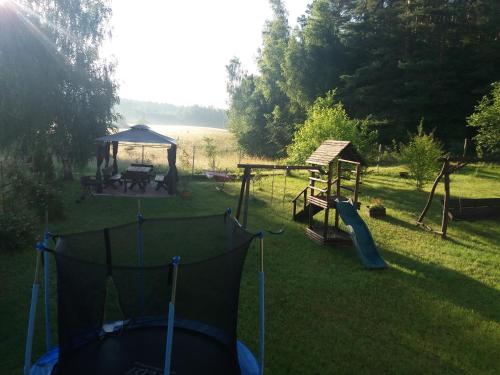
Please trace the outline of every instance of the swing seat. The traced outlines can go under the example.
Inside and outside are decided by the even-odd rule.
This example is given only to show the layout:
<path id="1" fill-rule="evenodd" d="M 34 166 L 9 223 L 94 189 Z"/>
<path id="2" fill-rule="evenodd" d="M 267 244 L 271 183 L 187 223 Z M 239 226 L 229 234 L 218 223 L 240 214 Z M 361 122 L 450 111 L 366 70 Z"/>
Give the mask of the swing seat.
<path id="1" fill-rule="evenodd" d="M 500 217 L 500 198 L 491 198 L 469 199 L 456 198 L 449 200 L 449 209 L 448 216 L 453 220 L 474 220 L 494 218 Z M 440 203 L 444 204 L 443 198 Z"/>

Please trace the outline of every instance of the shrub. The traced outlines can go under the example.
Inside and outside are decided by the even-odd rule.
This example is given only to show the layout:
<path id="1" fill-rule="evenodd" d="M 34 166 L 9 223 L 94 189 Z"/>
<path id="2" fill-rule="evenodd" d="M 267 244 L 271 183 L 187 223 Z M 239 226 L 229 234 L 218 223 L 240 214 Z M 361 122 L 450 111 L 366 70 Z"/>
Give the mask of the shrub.
<path id="1" fill-rule="evenodd" d="M 318 98 L 308 111 L 305 123 L 295 132 L 292 143 L 287 149 L 290 163 L 303 163 L 322 142 L 328 139 L 347 141 L 351 141 L 365 159 L 370 159 L 376 148 L 377 132 L 369 130 L 370 121 L 366 119 L 362 120 L 350 119 L 341 102 L 334 102 L 335 91 L 331 91 L 324 97 Z"/>
<path id="2" fill-rule="evenodd" d="M 216 164 L 217 147 L 213 138 L 208 137 L 204 137 L 203 139 L 204 145 L 203 143 L 203 148 L 205 155 L 206 156 L 210 163 L 210 168 L 215 171 L 216 165 Z"/>
<path id="3" fill-rule="evenodd" d="M 33 246 L 35 239 L 37 225 L 45 220 L 45 211 L 48 206 L 50 220 L 58 219 L 63 217 L 64 210 L 61 192 L 58 189 L 52 174 L 39 170 L 35 173 L 26 170 L 25 165 L 20 164 L 15 161 L 9 160 L 4 165 L 2 184 L 8 186 L 2 192 L 3 204 L 0 211 L 0 250 L 16 250 L 28 246 Z"/>
<path id="4" fill-rule="evenodd" d="M 179 148 L 178 146 L 178 155 L 179 153 L 180 164 L 181 164 L 183 169 L 184 169 L 189 173 L 191 173 L 192 169 L 192 155 L 189 154 L 185 149 L 186 148 Z"/>
<path id="5" fill-rule="evenodd" d="M 26 206 L 26 209 L 32 211 L 32 215 L 35 215 L 42 223 L 45 219 L 45 215 L 46 207 L 48 207 L 50 220 L 60 219 L 64 217 L 64 209 L 61 190 L 59 190 L 57 181 L 49 178 L 45 175 L 35 174 L 25 171 L 21 166 L 14 164 L 10 164 L 7 169 L 7 180 L 13 184 L 8 196 L 7 212 L 17 212 L 21 202 Z"/>
<path id="6" fill-rule="evenodd" d="M 40 221 L 45 220 L 45 214 L 47 207 L 50 221 L 64 218 L 64 209 L 62 197 L 62 193 L 57 188 L 54 184 L 42 183 L 30 185 L 28 189 L 28 198 L 27 200 L 31 209 L 33 209 Z"/>
<path id="7" fill-rule="evenodd" d="M 19 211 L 14 213 L 0 213 L 0 250 L 8 250 L 8 251 L 20 249 L 26 246 L 33 245 L 35 241 L 35 231 L 36 225 L 34 221 L 33 215 L 29 214 L 29 212 Z"/>
<path id="8" fill-rule="evenodd" d="M 487 156 L 500 157 L 500 82 L 496 82 L 492 84 L 491 97 L 487 95 L 483 97 L 475 108 L 474 114 L 467 118 L 467 122 L 468 126 L 477 128 L 477 134 L 474 138 L 477 146 L 476 148 L 479 156 Z"/>
<path id="9" fill-rule="evenodd" d="M 377 161 L 379 165 L 393 165 L 399 163 L 401 158 L 398 149 L 399 147 L 396 141 L 393 138 L 391 145 L 382 146 L 381 148 L 382 152 L 380 153 L 379 154 Z"/>
<path id="10" fill-rule="evenodd" d="M 416 182 L 416 186 L 419 191 L 422 188 L 425 182 L 429 180 L 435 173 L 438 166 L 438 158 L 442 156 L 441 146 L 437 140 L 434 137 L 433 133 L 427 134 L 423 131 L 423 125 L 421 121 L 417 129 L 417 134 L 412 136 L 409 143 L 405 145 L 401 145 L 400 149 L 401 161 L 408 167 L 410 175 Z"/>

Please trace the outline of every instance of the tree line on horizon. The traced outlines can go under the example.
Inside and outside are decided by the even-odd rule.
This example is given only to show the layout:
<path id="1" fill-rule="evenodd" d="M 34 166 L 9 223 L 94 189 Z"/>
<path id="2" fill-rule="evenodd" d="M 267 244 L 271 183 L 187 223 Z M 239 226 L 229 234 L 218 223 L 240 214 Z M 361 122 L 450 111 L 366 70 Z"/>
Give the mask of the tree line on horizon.
<path id="1" fill-rule="evenodd" d="M 421 122 L 425 131 L 433 132 L 449 151 L 457 151 L 462 147 L 464 138 L 475 135 L 475 129 L 467 126 L 467 120 L 482 97 L 490 91 L 492 83 L 500 79 L 500 1 L 494 0 L 313 0 L 293 30 L 289 25 L 287 12 L 283 0 L 269 0 L 274 15 L 264 25 L 262 46 L 257 59 L 258 74 L 248 74 L 236 56 L 227 65 L 227 89 L 230 97 L 229 126 L 245 151 L 266 156 L 284 156 L 296 133 L 316 110 L 311 110 L 319 98 L 330 98 L 333 107 L 340 102 L 347 115 L 376 132 L 378 142 L 384 144 L 405 141 Z"/>
<path id="2" fill-rule="evenodd" d="M 144 123 L 182 125 L 189 125 L 222 128 L 227 128 L 227 115 L 224 109 L 196 105 L 190 106 L 178 106 L 167 103 L 162 103 L 125 99 L 120 99 L 120 103 L 116 105 L 115 111 L 120 114 L 119 125 L 125 125 L 133 123 Z"/>

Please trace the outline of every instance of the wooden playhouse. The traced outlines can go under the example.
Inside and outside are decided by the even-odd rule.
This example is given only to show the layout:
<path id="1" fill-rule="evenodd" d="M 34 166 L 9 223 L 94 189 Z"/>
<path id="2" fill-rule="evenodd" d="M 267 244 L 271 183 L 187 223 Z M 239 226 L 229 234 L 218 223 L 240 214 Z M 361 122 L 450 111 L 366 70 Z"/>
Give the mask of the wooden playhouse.
<path id="1" fill-rule="evenodd" d="M 359 197 L 362 173 L 361 168 L 365 161 L 350 141 L 327 140 L 320 145 L 305 162 L 311 166 L 309 180 L 309 184 L 292 200 L 293 206 L 293 220 L 307 222 L 306 234 L 313 240 L 321 244 L 336 245 L 351 244 L 350 234 L 339 227 L 339 215 L 335 208 L 337 200 L 344 201 L 351 200 L 359 210 Z M 325 213 L 322 220 L 317 220 L 313 217 L 321 212 Z"/>

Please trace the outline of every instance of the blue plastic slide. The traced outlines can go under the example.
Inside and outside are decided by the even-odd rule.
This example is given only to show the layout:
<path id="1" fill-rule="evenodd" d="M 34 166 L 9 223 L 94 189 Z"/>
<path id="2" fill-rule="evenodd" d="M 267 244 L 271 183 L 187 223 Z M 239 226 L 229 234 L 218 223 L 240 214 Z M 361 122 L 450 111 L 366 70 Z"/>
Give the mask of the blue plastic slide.
<path id="1" fill-rule="evenodd" d="M 366 224 L 359 215 L 355 206 L 350 201 L 340 201 L 336 200 L 336 208 L 341 218 L 349 229 L 350 235 L 356 250 L 360 259 L 366 268 L 371 269 L 377 269 L 386 268 L 387 265 L 380 255 L 375 244 L 372 236 Z"/>

